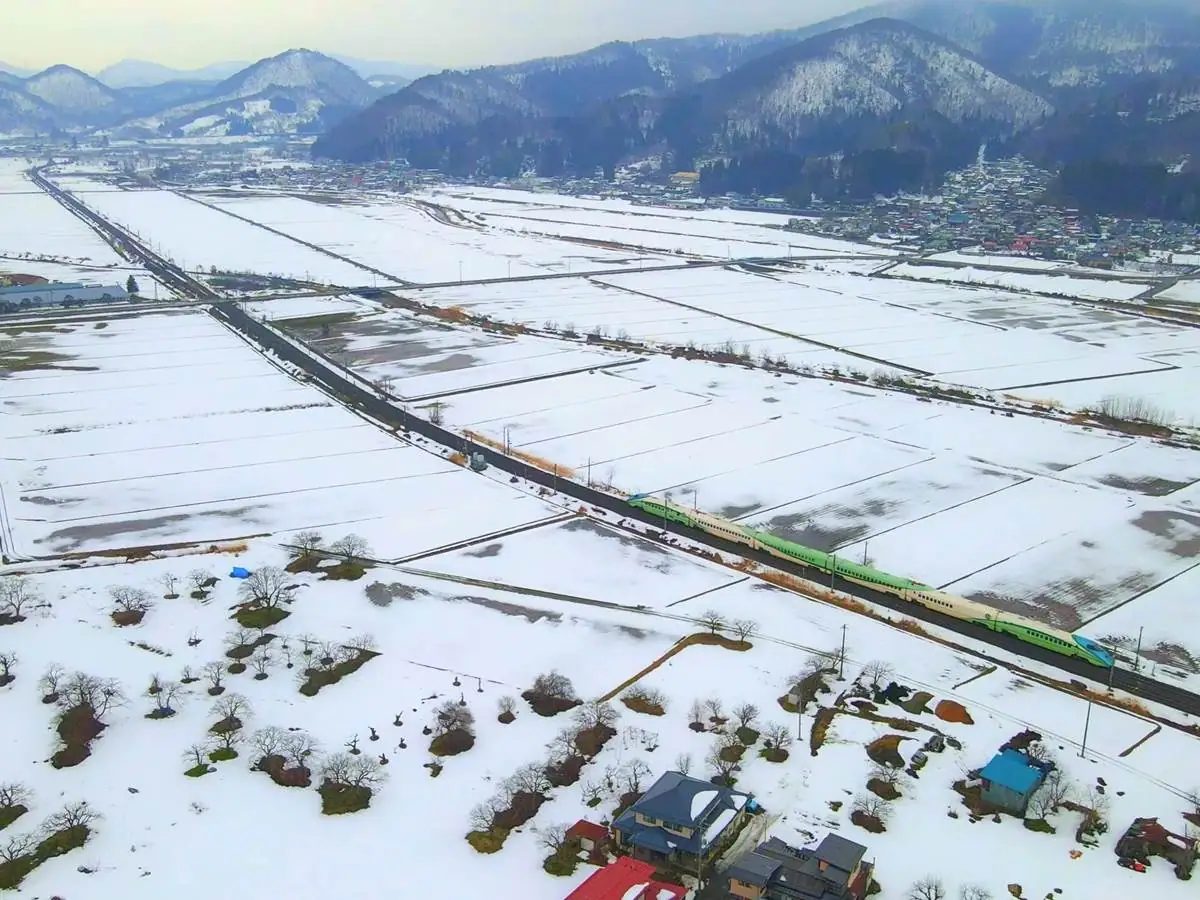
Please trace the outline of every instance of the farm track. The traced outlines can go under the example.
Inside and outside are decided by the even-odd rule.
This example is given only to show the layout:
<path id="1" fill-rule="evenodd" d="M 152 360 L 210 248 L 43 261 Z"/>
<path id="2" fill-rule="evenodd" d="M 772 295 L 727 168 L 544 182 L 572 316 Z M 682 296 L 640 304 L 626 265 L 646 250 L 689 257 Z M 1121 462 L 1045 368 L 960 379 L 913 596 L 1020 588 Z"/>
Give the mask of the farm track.
<path id="1" fill-rule="evenodd" d="M 809 580 L 825 574 L 652 516 L 626 504 L 624 499 L 544 471 L 398 408 L 269 327 L 246 314 L 236 302 L 225 300 L 215 291 L 180 270 L 46 180 L 38 169 L 31 174 L 36 184 L 93 227 L 117 241 L 165 284 L 176 285 L 188 296 L 214 301 L 208 312 L 249 343 L 304 371 L 315 384 L 350 407 L 392 428 L 415 432 L 436 444 L 467 455 L 478 454 L 493 467 L 596 508 L 606 510 L 659 532 L 664 543 L 676 543 L 669 533 L 735 558 L 742 558 Z M 1082 660 L 1066 657 L 999 633 L 940 615 L 923 607 L 857 584 L 845 583 L 838 589 L 874 604 L 1038 662 L 1097 684 L 1101 679 L 1100 671 Z M 1142 699 L 1159 703 L 1192 715 L 1200 715 L 1200 695 L 1125 669 L 1111 670 L 1112 686 Z M 580 277 L 581 273 L 570 276 L 527 276 L 511 281 L 525 281 L 559 277 Z M 978 653 L 989 662 L 1005 665 L 1004 661 Z M 683 265 L 670 268 L 685 269 L 693 266 Z"/>

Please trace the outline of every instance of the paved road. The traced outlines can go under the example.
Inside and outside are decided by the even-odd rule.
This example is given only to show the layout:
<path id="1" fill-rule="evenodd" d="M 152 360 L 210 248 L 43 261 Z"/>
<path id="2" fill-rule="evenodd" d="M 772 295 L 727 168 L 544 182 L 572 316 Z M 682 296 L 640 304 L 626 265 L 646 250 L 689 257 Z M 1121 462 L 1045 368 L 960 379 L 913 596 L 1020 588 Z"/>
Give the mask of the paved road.
<path id="1" fill-rule="evenodd" d="M 831 580 L 831 575 L 658 519 L 626 504 L 622 499 L 538 469 L 399 409 L 243 312 L 234 301 L 221 300 L 217 293 L 165 260 L 42 177 L 40 171 L 33 172 L 34 181 L 66 207 L 117 243 L 123 250 L 164 281 L 191 296 L 216 301 L 209 311 L 251 342 L 273 352 L 279 358 L 297 366 L 333 394 L 385 424 L 421 435 L 438 444 L 469 454 L 479 453 L 492 466 L 596 507 L 654 527 L 669 541 L 669 531 L 733 557 L 741 557 L 812 580 Z M 856 584 L 838 582 L 837 589 L 916 619 L 925 621 L 1089 680 L 1103 680 L 1103 673 L 1082 660 L 1062 656 L 1002 634 L 963 622 Z M 1200 715 L 1200 695 L 1123 669 L 1113 671 L 1113 686 L 1134 695 L 1194 715 Z"/>
<path id="2" fill-rule="evenodd" d="M 817 571 L 652 517 L 630 506 L 620 498 L 552 474 L 452 432 L 398 408 L 348 378 L 240 310 L 235 303 L 225 302 L 214 305 L 212 314 L 243 334 L 247 339 L 306 372 L 311 378 L 349 405 L 390 426 L 422 435 L 435 443 L 468 454 L 480 453 L 488 463 L 500 470 L 557 491 L 598 509 L 606 510 L 655 528 L 669 539 L 668 531 L 731 556 L 748 558 L 766 566 L 812 580 L 829 581 L 829 573 Z M 1053 667 L 1073 676 L 1103 682 L 1106 674 L 1082 660 L 1067 658 L 1000 633 L 995 633 L 853 583 L 837 582 L 835 586 L 842 591 L 904 614 Z M 1120 668 L 1113 671 L 1113 686 L 1141 698 L 1160 703 L 1191 714 L 1200 715 L 1200 695 Z"/>

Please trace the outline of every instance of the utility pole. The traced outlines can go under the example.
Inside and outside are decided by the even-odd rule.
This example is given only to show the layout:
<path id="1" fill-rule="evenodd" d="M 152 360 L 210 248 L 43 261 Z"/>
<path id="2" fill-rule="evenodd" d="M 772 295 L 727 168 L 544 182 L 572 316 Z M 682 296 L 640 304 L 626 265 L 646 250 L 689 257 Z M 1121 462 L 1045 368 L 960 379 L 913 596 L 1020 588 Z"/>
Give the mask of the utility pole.
<path id="1" fill-rule="evenodd" d="M 1135 651 L 1135 672 L 1140 672 L 1140 649 L 1142 641 L 1144 626 L 1140 626 L 1139 629 L 1139 633 L 1136 650 Z"/>
<path id="2" fill-rule="evenodd" d="M 847 625 L 843 623 L 842 630 L 842 636 L 841 649 L 839 659 L 839 672 L 838 679 L 843 681 L 844 675 L 845 652 Z"/>
<path id="3" fill-rule="evenodd" d="M 1083 738 L 1079 755 L 1082 759 L 1085 755 L 1086 749 L 1086 745 L 1090 723 L 1090 717 L 1092 706 L 1092 702 L 1089 697 L 1086 715 Z"/>
<path id="4" fill-rule="evenodd" d="M 868 565 L 867 560 L 868 560 L 868 556 L 869 540 L 864 542 L 862 564 L 864 567 Z"/>
<path id="5" fill-rule="evenodd" d="M 1111 649 L 1113 658 L 1113 664 L 1109 667 L 1108 686 L 1108 691 L 1111 695 L 1113 691 L 1113 684 L 1116 667 L 1116 656 L 1115 652 L 1116 648 L 1114 644 Z"/>
<path id="6" fill-rule="evenodd" d="M 590 488 L 592 485 L 592 479 L 591 474 L 592 462 L 590 456 L 587 461 L 587 486 Z"/>

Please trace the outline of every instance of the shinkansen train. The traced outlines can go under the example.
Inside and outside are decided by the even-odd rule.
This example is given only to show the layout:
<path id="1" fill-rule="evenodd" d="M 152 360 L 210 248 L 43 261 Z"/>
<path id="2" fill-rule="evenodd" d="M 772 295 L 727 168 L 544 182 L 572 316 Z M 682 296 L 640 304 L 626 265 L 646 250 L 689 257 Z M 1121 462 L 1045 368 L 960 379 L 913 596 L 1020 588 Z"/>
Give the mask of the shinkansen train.
<path id="1" fill-rule="evenodd" d="M 1066 656 L 1078 657 L 1098 667 L 1111 668 L 1114 664 L 1113 655 L 1092 639 L 1055 628 L 1019 615 L 1003 613 L 991 607 L 906 578 L 896 576 L 811 548 L 699 511 L 680 506 L 665 499 L 637 493 L 629 498 L 628 503 L 650 515 L 707 533 L 714 536 L 892 595 L 950 617 L 979 625 Z"/>

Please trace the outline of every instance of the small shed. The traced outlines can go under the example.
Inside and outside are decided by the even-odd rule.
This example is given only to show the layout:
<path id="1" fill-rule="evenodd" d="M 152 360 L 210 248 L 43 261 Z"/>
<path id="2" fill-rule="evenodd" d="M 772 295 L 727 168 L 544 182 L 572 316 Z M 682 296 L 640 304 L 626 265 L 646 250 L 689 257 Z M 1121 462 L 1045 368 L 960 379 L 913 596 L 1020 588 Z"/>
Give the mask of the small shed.
<path id="1" fill-rule="evenodd" d="M 250 576 L 250 572 L 245 567 L 234 566 L 231 570 L 229 577 L 237 579 L 245 579 Z"/>
<path id="2" fill-rule="evenodd" d="M 1016 815 L 1024 815 L 1031 797 L 1043 783 L 1049 767 L 1031 759 L 1027 754 L 1009 748 L 996 755 L 978 774 L 982 782 L 981 799 L 992 807 Z"/>
<path id="3" fill-rule="evenodd" d="M 608 838 L 608 830 L 602 826 L 582 818 L 569 828 L 566 833 L 567 840 L 578 840 L 581 848 L 590 854 Z"/>

